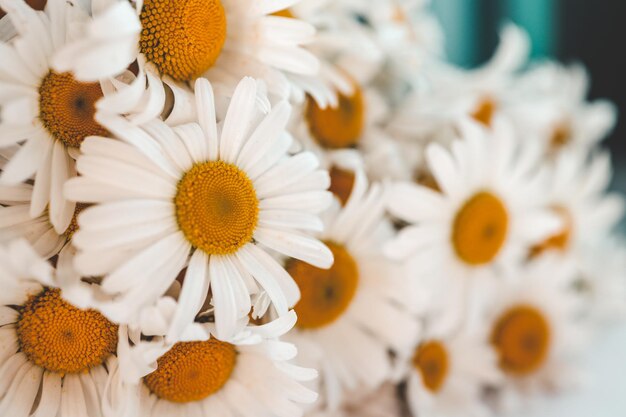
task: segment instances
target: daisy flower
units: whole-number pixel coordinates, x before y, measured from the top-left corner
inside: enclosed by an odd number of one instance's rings
[[[520,130],[524,131],[525,135],[531,139],[538,140],[549,154],[564,148],[579,148],[583,151],[588,151],[606,137],[616,123],[617,111],[613,104],[605,100],[587,101],[589,82],[587,71],[580,65],[563,66],[555,63],[546,63],[539,65],[516,80],[513,87],[513,102],[508,112]]]
[[[291,93],[290,75],[316,75],[319,69],[319,62],[315,56],[301,47],[313,39],[316,32],[312,26],[297,19],[271,15],[292,5],[299,0],[278,1],[274,0],[251,4],[240,0],[196,0],[192,1],[174,0],[146,0],[133,2],[134,8],[122,1],[108,0],[96,10],[83,38],[67,46],[55,62],[58,68],[75,71],[81,79],[92,80],[119,74],[132,62],[140,56],[156,66],[160,74],[181,82],[192,81],[199,77],[206,77],[214,83],[227,85],[232,90],[243,76],[252,76],[266,81],[270,92],[280,98],[288,98]],[[99,64],[102,54],[109,58],[106,64]]]
[[[580,320],[582,304],[580,299],[572,290],[571,286],[576,276],[575,265],[553,256],[547,256],[535,260],[511,272],[516,278],[508,280],[508,284],[500,283],[498,301],[488,311],[489,339],[498,356],[498,366],[506,376],[503,385],[499,388],[497,405],[504,410],[520,406],[520,401],[527,400],[536,394],[553,392],[578,382],[578,373],[574,366],[578,354],[585,343],[585,329]]]
[[[286,268],[300,287],[301,298],[294,308],[298,316],[296,328],[286,336],[298,346],[300,363],[321,370],[319,393],[323,394],[318,409],[336,410],[347,396],[347,392],[359,389],[366,391],[376,389],[390,376],[392,365],[389,350],[400,349],[409,343],[418,330],[418,324],[403,304],[402,283],[404,277],[399,273],[400,269],[381,254],[381,245],[394,232],[391,226],[383,217],[382,188],[378,185],[367,186],[367,181],[362,171],[357,174],[350,198],[341,210],[338,202],[326,213],[324,233],[320,237],[333,252],[335,261],[331,269],[323,270],[295,259],[286,260]]]
[[[52,415],[61,417],[78,415],[87,416],[101,416],[101,400],[111,370],[117,367],[116,351],[119,337],[125,330],[107,319],[97,311],[78,309],[64,300],[56,284],[55,270],[45,260],[41,259],[25,241],[18,240],[0,248],[0,281],[2,288],[0,303],[2,318],[0,322],[0,367],[2,374],[0,389],[0,414],[8,416]]]
[[[259,287],[266,291],[279,314],[284,314],[299,298],[298,286],[264,248],[268,248],[326,269],[332,264],[332,252],[319,241],[306,235],[303,231],[320,230],[323,225],[316,214],[330,204],[328,173],[316,169],[319,163],[311,153],[302,153],[289,157],[285,154],[290,145],[290,137],[283,132],[291,109],[287,102],[281,102],[266,115],[259,115],[256,105],[257,84],[252,78],[244,78],[238,85],[223,122],[217,126],[212,88],[206,79],[198,79],[195,90],[199,122],[170,128],[158,119],[140,127],[132,125],[122,118],[109,118],[106,126],[123,141],[96,137],[87,139],[83,144],[77,165],[80,176],[69,181],[64,189],[71,200],[98,204],[85,210],[78,218],[80,229],[75,233],[73,242],[81,251],[74,260],[77,270],[85,276],[103,276],[102,290],[117,297],[107,315],[125,323],[136,320],[142,308],[149,306],[168,289],[180,271],[187,265],[180,301],[180,323],[192,322],[211,290],[218,337],[223,338],[231,336],[237,321],[248,314],[251,307],[250,294],[258,292]]]
[[[63,198],[62,188],[65,181],[76,174],[73,158],[85,137],[93,135],[107,135],[107,130],[94,119],[95,104],[103,95],[99,83],[85,83],[77,81],[70,72],[57,72],[50,65],[56,54],[70,39],[67,21],[74,17],[73,7],[66,2],[52,1],[47,4],[45,11],[34,11],[22,0],[2,0],[0,4],[15,27],[18,35],[10,41],[0,43],[0,104],[2,108],[2,120],[0,124],[0,147],[9,147],[17,144],[21,145],[4,166],[0,175],[0,184],[12,186],[33,178],[33,183],[29,214],[34,218],[41,216],[47,206],[49,220],[57,234],[63,234],[70,224],[76,204]]]
[[[486,126],[492,125],[493,121],[500,116],[509,103],[509,89],[514,79],[514,74],[525,62],[528,56],[529,48],[528,35],[515,25],[510,24],[505,26],[501,32],[499,46],[490,61],[480,68],[473,70],[462,70],[448,65],[437,60],[429,60],[423,71],[425,79],[421,88],[416,89],[404,99],[398,111],[394,114],[389,123],[390,132],[395,136],[408,138],[422,142],[443,141],[453,135],[458,120],[468,116]]]
[[[611,177],[611,169],[610,154],[598,151],[590,156],[584,149],[566,148],[554,157],[551,167],[547,206],[562,219],[563,227],[555,233],[531,248],[531,255],[536,256],[546,251],[556,251],[565,256],[577,257],[585,251],[584,247],[603,240],[620,221],[624,213],[625,201],[619,193],[606,193]]]
[[[404,352],[401,359],[402,366],[406,366],[406,395],[409,407],[414,416],[482,416],[491,415],[482,399],[482,394],[485,387],[497,384],[502,379],[496,364],[496,356],[487,341],[483,330],[471,329],[463,323],[456,323],[456,327],[451,327],[442,320],[437,319],[431,321],[415,347],[411,350]],[[464,325],[459,329],[459,324]]]
[[[270,324],[249,327],[234,337],[223,341],[213,338],[202,341],[167,343],[162,338],[139,342],[131,349],[142,349],[144,361],[138,365],[149,372],[136,375],[135,384],[137,394],[134,398],[139,415],[150,417],[172,417],[184,415],[255,416],[302,416],[302,406],[316,400],[317,394],[305,387],[300,382],[316,378],[317,371],[296,366],[288,363],[296,354],[295,346],[277,339],[294,325],[297,316],[291,312]],[[126,382],[132,382],[131,376],[126,376]]]
[[[579,276],[574,286],[580,293],[588,305],[588,316],[591,321],[603,323],[616,321],[626,317],[626,280],[624,276],[626,269],[626,244],[621,236],[611,236],[598,243],[588,246],[581,253],[581,260],[579,264]]]
[[[527,248],[559,230],[560,224],[558,217],[545,208],[545,180],[537,166],[537,154],[532,147],[520,146],[506,124],[496,123],[492,129],[485,129],[475,122],[465,121],[460,124],[462,140],[455,141],[449,150],[438,144],[431,144],[426,151],[426,158],[440,192],[414,183],[396,183],[389,192],[388,207],[391,214],[409,223],[385,249],[386,253],[395,259],[410,259],[421,266],[424,274],[436,273],[443,288],[468,288],[474,293],[468,298],[476,302],[482,297],[489,296],[489,288],[485,286],[494,280],[496,269],[509,267],[526,255]]]

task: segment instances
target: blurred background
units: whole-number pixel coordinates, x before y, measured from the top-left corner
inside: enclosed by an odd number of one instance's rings
[[[604,144],[612,153],[615,175],[612,187],[626,194],[626,67],[626,62],[623,42],[626,37],[626,0],[432,0],[432,7],[442,23],[446,37],[446,52],[450,61],[468,68],[478,66],[490,57],[498,42],[498,31],[504,22],[511,21],[525,28],[532,40],[532,60],[556,59],[564,63],[580,62],[588,69],[591,81],[590,99],[605,98],[615,103],[619,110],[618,124]],[[521,413],[518,417],[622,417],[626,416],[626,362],[623,358],[626,351],[626,324],[621,324],[605,333],[601,340],[595,340],[588,353],[587,361],[588,375],[584,375],[585,387],[556,400],[542,401],[529,412]],[[626,222],[622,221],[621,232],[626,234]]]

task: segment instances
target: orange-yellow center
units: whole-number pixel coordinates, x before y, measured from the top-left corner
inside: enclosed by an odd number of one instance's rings
[[[258,220],[258,199],[252,182],[245,173],[234,165],[221,161],[210,161],[194,165],[180,180],[175,198],[176,215],[180,229],[191,244],[209,254],[232,254],[251,240]]]
[[[511,308],[498,318],[492,331],[490,339],[498,354],[500,368],[510,374],[521,376],[529,374],[541,367],[547,357],[550,346],[550,329],[547,321],[541,312],[533,307],[525,305],[519,305]]]
[[[500,199],[490,192],[483,191],[476,194],[466,201],[455,217],[452,230],[452,243],[457,256],[466,263],[472,265],[480,265],[488,263],[496,256],[502,247],[507,236],[508,226],[508,216],[506,208]]]
[[[48,371],[63,374],[68,374],[86,371],[93,367],[103,364],[108,357],[116,352],[118,337],[118,326],[110,322],[98,312],[93,310],[81,310],[64,301],[61,297],[59,289],[45,289],[40,293],[30,297],[21,308],[17,326],[17,333],[20,349],[32,363]]]
[[[556,125],[553,129],[550,141],[551,149],[556,150],[566,145],[570,142],[572,134],[570,126],[566,122],[561,122]]]
[[[355,179],[355,174],[351,171],[342,169],[335,166],[332,166],[329,172],[331,181],[329,189],[340,201],[342,205],[345,205],[351,194]]]
[[[162,399],[178,403],[184,403],[202,400],[220,390],[229,379],[236,365],[237,354],[234,345],[215,339],[199,342],[181,342],[176,344],[166,353],[157,360],[157,369],[144,378],[144,382],[151,392]]]
[[[302,329],[316,329],[330,324],[339,318],[347,309],[355,295],[358,284],[358,267],[355,261],[344,246],[331,242],[324,242],[334,255],[334,263],[331,268],[326,270],[318,268],[301,261],[293,259],[287,262],[286,268],[301,290],[301,298],[294,308],[298,317],[296,326]]]
[[[496,110],[497,106],[495,101],[489,96],[485,96],[480,100],[478,104],[475,108],[471,115],[475,120],[481,123],[486,126],[491,126],[493,116]]]
[[[226,13],[220,0],[145,0],[140,17],[142,28],[140,39],[140,49],[149,61],[154,63],[161,73],[180,81],[190,80],[198,77],[214,65],[220,54],[226,39],[227,31]]]
[[[563,227],[559,232],[540,243],[532,247],[530,251],[530,257],[533,258],[539,256],[547,251],[554,250],[563,252],[567,249],[570,242],[573,229],[574,226],[572,216],[568,210],[560,206],[556,206],[551,209],[560,217],[563,222]]]
[[[70,73],[57,73],[51,70],[43,79],[39,89],[39,118],[43,125],[53,138],[59,140],[68,147],[79,147],[84,139],[88,136],[107,136],[108,132],[94,120],[96,102],[104,96],[99,83],[85,83],[76,81]]]
[[[364,127],[365,111],[365,105],[361,89],[355,86],[355,91],[350,97],[339,93],[339,102],[337,107],[332,107],[320,108],[312,98],[308,96],[305,116],[307,121],[310,132],[317,142],[323,147],[333,149],[353,147],[359,142]]]
[[[441,342],[435,340],[431,340],[421,344],[416,350],[413,359],[413,365],[420,373],[424,384],[431,392],[438,392],[442,387],[446,379],[448,373],[449,363],[447,350]]]
[[[77,219],[78,215],[86,208],[90,206],[90,204],[82,203],[77,203],[75,207],[74,213],[70,222],[70,223],[66,229],[63,234],[68,242],[71,240],[75,232],[78,231],[79,227]]]
[[[296,18],[295,17],[291,11],[289,10],[291,9],[283,9],[276,12],[272,13],[272,15],[280,17],[292,18]]]

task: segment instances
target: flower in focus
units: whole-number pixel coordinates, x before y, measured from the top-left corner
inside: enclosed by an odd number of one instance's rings
[[[328,173],[317,170],[318,160],[310,152],[286,157],[291,138],[282,133],[291,109],[286,103],[278,103],[267,116],[260,115],[256,106],[257,83],[247,77],[238,85],[223,123],[217,126],[211,85],[205,80],[196,81],[196,94],[199,122],[170,128],[158,119],[140,127],[130,125],[120,118],[112,119],[109,128],[127,142],[102,138],[90,138],[83,144],[77,165],[80,176],[67,183],[66,192],[72,200],[97,203],[79,215],[80,228],[72,241],[80,250],[75,262],[77,270],[85,276],[104,276],[102,290],[117,297],[105,313],[121,322],[136,321],[141,309],[154,303],[171,285],[180,271],[187,265],[176,320],[182,326],[173,326],[167,338],[177,340],[183,324],[193,321],[211,290],[218,337],[231,337],[239,320],[246,317],[251,308],[250,294],[265,290],[279,314],[283,314],[299,299],[299,290],[294,281],[264,248],[268,248],[323,268],[332,264],[332,253],[325,245],[301,232],[321,229],[322,224],[316,214],[329,204]]]

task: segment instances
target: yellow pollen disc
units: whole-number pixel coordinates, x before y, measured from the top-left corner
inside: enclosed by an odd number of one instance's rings
[[[157,360],[157,369],[144,378],[144,382],[151,392],[160,398],[173,402],[180,403],[199,401],[213,394],[222,388],[229,379],[236,364],[237,353],[233,345],[216,339],[211,339],[201,342],[181,342],[176,344],[166,353]]]
[[[481,123],[486,126],[490,126],[492,121],[493,116],[497,107],[497,106],[494,100],[487,96],[482,99],[476,107],[474,111],[471,115],[475,120]]]
[[[180,81],[190,80],[200,76],[212,66],[218,58],[226,39],[227,31],[226,13],[220,0],[145,0],[140,17],[142,28],[140,39],[140,49],[149,61],[154,63],[161,73]]]
[[[90,206],[90,204],[82,203],[77,203],[70,223],[66,229],[63,234],[68,242],[71,240],[75,232],[78,231],[79,227],[77,220],[77,216],[86,208]]]
[[[353,171],[346,170],[333,166],[329,171],[331,182],[329,189],[329,191],[338,197],[342,205],[345,205],[351,194],[355,179],[355,175]]]
[[[500,367],[506,372],[516,375],[526,375],[538,369],[545,362],[550,346],[550,331],[548,323],[542,313],[533,307],[522,305],[518,305],[505,312],[497,321],[492,331],[490,339],[498,354]]]
[[[253,184],[246,174],[234,165],[221,161],[210,161],[194,165],[183,177],[178,184],[178,189],[175,199],[176,214],[179,226],[182,231],[191,244],[209,254],[228,254],[233,253],[252,240],[258,217],[258,201]]]
[[[479,265],[489,263],[499,252],[505,241],[508,229],[508,216],[506,208],[499,198],[488,192],[483,191],[476,194],[467,201],[458,212],[455,217],[452,232],[452,241],[454,249],[459,258],[470,265]]]
[[[42,123],[51,136],[60,141],[68,147],[79,147],[86,136],[108,136],[108,132],[94,120],[96,102],[104,96],[99,83],[85,83],[76,81],[70,73],[58,73],[51,71],[44,78],[39,88],[39,117]]]
[[[417,349],[413,357],[413,365],[420,373],[424,384],[431,392],[438,392],[442,387],[448,373],[449,363],[447,350],[442,343],[433,340],[421,344]]]
[[[272,13],[273,16],[283,17],[290,18],[295,18],[295,17],[292,12],[288,9],[282,9],[282,10]]]
[[[573,229],[573,220],[571,215],[567,209],[559,206],[556,206],[551,209],[560,216],[563,222],[563,227],[560,232],[559,232],[540,243],[532,247],[530,251],[530,257],[533,258],[538,256],[550,250],[554,250],[562,252],[566,250],[570,242]]]
[[[30,361],[36,365],[48,371],[63,374],[78,373],[99,365],[103,364],[108,357],[116,352],[118,337],[118,326],[109,321],[97,311],[79,309],[62,300],[59,289],[46,289],[37,295],[31,296],[21,308],[19,319],[17,323],[17,335],[20,348]]]
[[[554,128],[550,140],[550,144],[553,150],[557,150],[562,147],[566,145],[570,142],[572,133],[570,128],[568,124],[564,123],[558,123]]]
[[[332,242],[324,242],[334,255],[334,263],[330,269],[324,270],[298,260],[292,259],[287,263],[286,268],[301,290],[301,298],[294,308],[298,317],[296,326],[302,329],[313,329],[323,327],[335,321],[343,314],[350,304],[356,292],[358,281],[358,268],[356,262],[343,246]]]
[[[351,147],[355,146],[359,142],[364,126],[365,110],[365,106],[361,89],[356,86],[352,96],[346,96],[339,93],[339,103],[337,107],[329,107],[322,109],[317,104],[310,96],[307,99],[306,113],[305,115],[311,134],[320,145],[327,148],[334,149]]]

